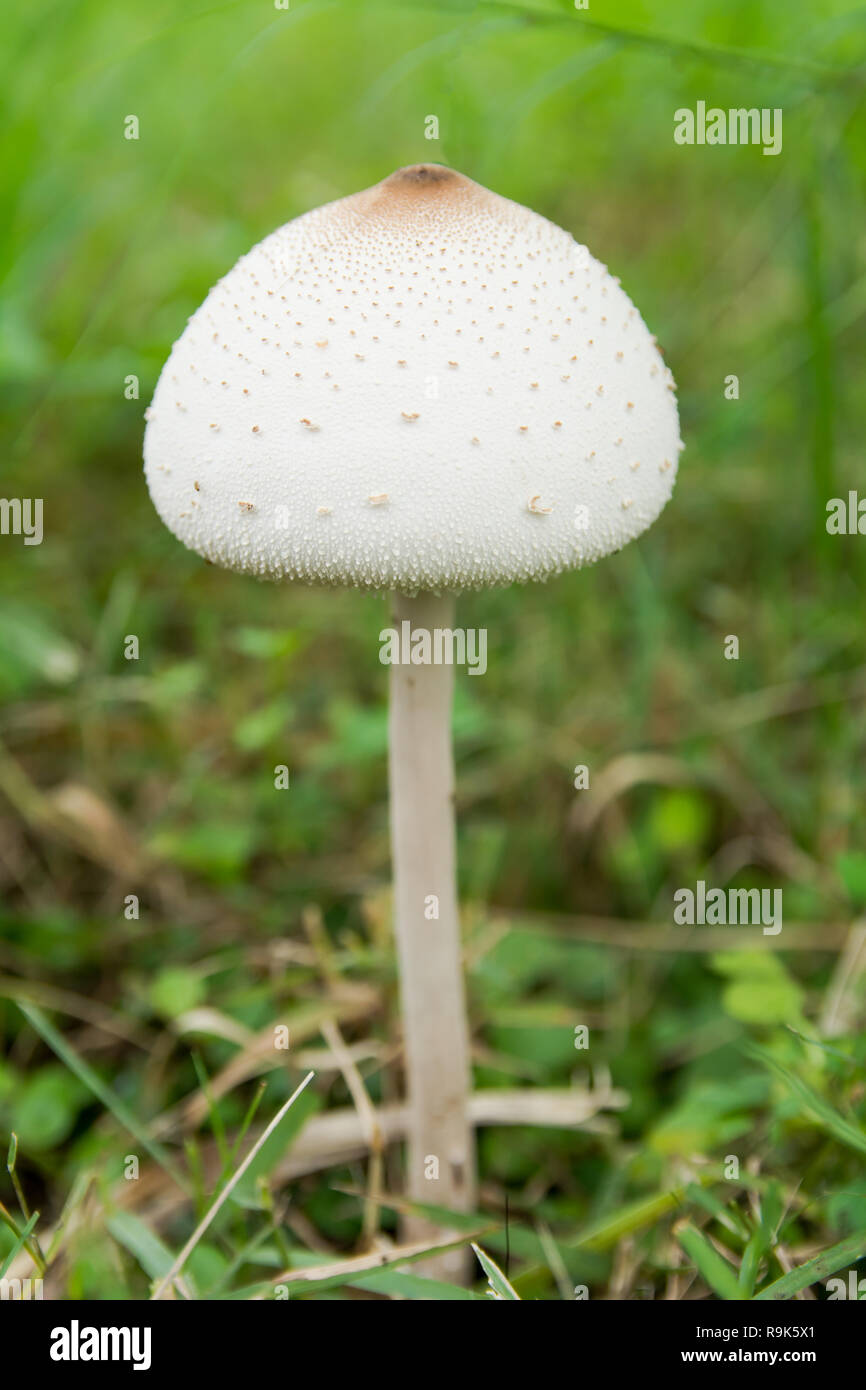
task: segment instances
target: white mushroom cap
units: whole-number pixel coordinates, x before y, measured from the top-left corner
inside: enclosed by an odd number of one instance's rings
[[[189,547],[219,565],[269,578],[417,592],[483,587],[546,577],[616,551],[650,525],[670,497],[681,447],[673,381],[645,324],[615,278],[563,229],[440,165],[418,165],[399,170],[380,184],[300,217],[277,230],[237,262],[192,316],[163,370],[147,418],[144,467],[153,501],[165,524]]]

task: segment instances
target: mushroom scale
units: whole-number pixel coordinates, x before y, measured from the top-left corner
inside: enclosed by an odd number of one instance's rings
[[[670,498],[681,448],[673,379],[638,311],[606,268],[568,234],[546,219],[440,165],[403,168],[368,190],[309,212],[275,231],[239,260],[191,317],[162,371],[147,418],[144,452],[147,483],[161,519],[187,546],[218,565],[268,578],[377,589],[453,591],[545,578],[617,550],[649,526]]]

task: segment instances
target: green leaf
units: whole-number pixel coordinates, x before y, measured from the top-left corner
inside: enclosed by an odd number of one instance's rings
[[[256,836],[253,826],[241,820],[212,820],[202,819],[192,825],[162,830],[153,836],[150,847],[157,856],[172,860],[181,866],[196,871],[219,883],[233,882],[240,878],[254,848]]]
[[[254,752],[279,739],[285,739],[292,715],[293,707],[289,701],[282,697],[254,711],[240,720],[234,729],[233,738],[236,747],[244,752]]]
[[[767,951],[734,951],[716,954],[712,959],[713,968],[732,978],[723,991],[722,1002],[726,1012],[732,1017],[744,1023],[767,1025],[798,1021],[802,1018],[803,992],[798,983],[792,978],[776,955]]]
[[[769,952],[761,950],[731,950],[714,952],[710,958],[711,967],[718,973],[735,978],[758,978],[772,980],[780,969],[785,970],[776,956]]]
[[[176,716],[182,706],[186,705],[206,682],[207,672],[203,664],[193,661],[179,661],[158,671],[151,677],[147,690],[147,697],[152,704]]]
[[[649,833],[660,851],[667,854],[697,849],[703,842],[710,828],[711,812],[706,799],[698,793],[688,790],[678,789],[660,792],[654,799],[648,818]]]
[[[722,1001],[725,1011],[733,1018],[746,1023],[770,1025],[797,1019],[801,1016],[803,992],[795,982],[781,978],[768,983],[755,979],[741,980],[727,986],[723,992]]]
[[[34,1152],[44,1152],[62,1143],[71,1130],[87,1093],[61,1066],[49,1064],[24,1083],[12,1109],[12,1126],[16,1131],[22,1149]]]
[[[206,993],[204,983],[196,972],[186,967],[167,967],[160,971],[152,982],[148,991],[150,1001],[156,1012],[166,1018],[173,1018],[197,1006],[203,999]]]
[[[675,1106],[661,1117],[648,1134],[652,1151],[665,1155],[677,1154],[687,1155],[697,1151],[707,1152],[721,1144],[729,1143],[749,1129],[752,1123],[750,1111],[765,1099],[769,1086],[764,1076],[756,1072],[751,1074],[745,1073],[725,1081],[707,1080],[695,1081]]]
[[[337,767],[377,763],[388,754],[387,710],[383,706],[363,707],[341,698],[334,700],[329,709],[330,739],[310,749],[309,758],[312,765],[324,771]]]
[[[263,659],[277,659],[283,662],[301,649],[306,644],[307,638],[295,629],[268,629],[252,627],[241,627],[233,633],[231,643],[235,650],[246,656]]]

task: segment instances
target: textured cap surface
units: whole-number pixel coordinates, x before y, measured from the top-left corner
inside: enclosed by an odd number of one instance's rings
[[[545,577],[616,551],[651,524],[670,496],[681,446],[672,378],[643,321],[615,278],[563,229],[439,165],[421,165],[399,170],[377,186],[306,214],[275,231],[235,264],[190,319],[161,374],[147,418],[144,466],[153,501],[164,522],[187,546],[219,565],[261,576],[410,592],[488,586]]]

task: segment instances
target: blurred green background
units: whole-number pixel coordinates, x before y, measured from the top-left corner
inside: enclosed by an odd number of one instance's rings
[[[142,416],[172,342],[216,279],[275,226],[417,160],[444,162],[565,226],[617,274],[661,343],[678,385],[685,449],[673,501],[645,538],[594,568],[540,586],[465,596],[460,620],[490,632],[486,679],[459,678],[455,711],[460,873],[477,1087],[616,1087],[623,1097],[580,1130],[496,1127],[480,1131],[482,1239],[525,1297],[698,1298],[751,1294],[842,1241],[844,1269],[866,1251],[866,944],[857,921],[866,901],[865,540],[826,534],[825,502],[863,485],[866,23],[846,0],[664,3],[335,3],[23,4],[4,7],[0,243],[3,496],[44,498],[45,543],[0,535],[0,1038],[0,1148],[16,1133],[18,1149],[1,1181],[0,1269],[39,1272],[51,1298],[145,1298],[244,1146],[313,1064],[318,1078],[189,1261],[189,1294],[215,1298],[365,1248],[365,1165],[356,1161],[287,1178],[295,1136],[313,1112],[352,1104],[321,1024],[334,1018],[375,1102],[399,1095],[397,987],[389,927],[385,674],[376,657],[386,604],[378,597],[265,585],[208,567],[176,542],[153,513],[141,473]],[[671,929],[673,891],[701,878],[719,886],[783,888],[785,927],[778,938],[743,929]],[[673,111],[696,104],[784,109],[784,148],[676,146]],[[301,1295],[332,1298],[460,1296],[388,1273]],[[276,1065],[269,1033],[276,1018],[292,1029],[288,1064]],[[384,1185],[399,1192],[399,1151],[389,1151]],[[291,791],[274,795],[274,764],[291,767]],[[393,1237],[398,1213],[386,1204],[372,1222]],[[574,765],[590,766],[590,791],[573,790]],[[590,1050],[574,1051],[574,1026],[590,1025]],[[139,1183],[123,1180],[127,1154],[141,1157]],[[439,141],[425,140],[426,116],[439,118]]]

